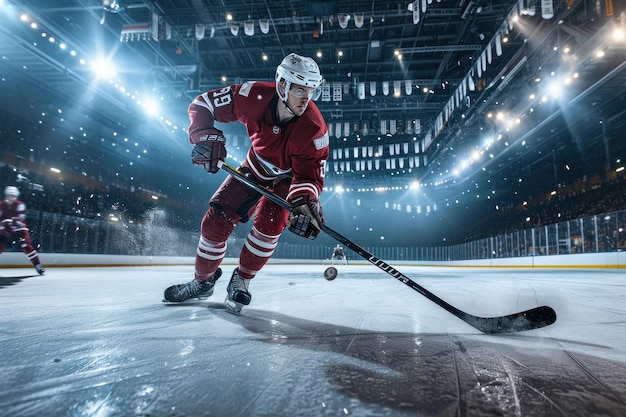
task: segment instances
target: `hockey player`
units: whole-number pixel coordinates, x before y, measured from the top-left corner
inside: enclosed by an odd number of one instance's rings
[[[344,252],[343,248],[338,244],[337,244],[333,251],[331,258],[331,263],[336,259],[341,261],[347,265],[347,259]]]
[[[0,203],[0,255],[4,252],[9,244],[15,240],[19,242],[22,250],[24,252],[40,275],[44,275],[45,271],[40,262],[38,255],[31,242],[29,230],[26,223],[26,207],[24,203],[18,199],[20,193],[17,187],[13,186],[7,186],[4,191],[4,198]]]
[[[270,187],[279,196],[290,202],[293,208],[286,210],[230,176],[226,178],[209,202],[209,208],[202,220],[201,233],[195,260],[195,279],[188,283],[171,286],[165,290],[164,297],[167,301],[179,302],[194,298],[204,299],[212,295],[215,283],[221,275],[220,264],[225,256],[227,240],[236,225],[254,216],[253,225],[240,252],[239,265],[234,271],[227,287],[226,308],[235,313],[251,301],[249,283],[271,257],[285,228],[305,238],[315,239],[322,229],[324,222],[319,197],[323,188],[325,164],[329,153],[329,139],[326,124],[318,108],[312,101],[318,95],[323,80],[318,66],[313,59],[292,53],[283,59],[276,71],[275,82],[248,82],[208,91],[196,97],[189,107],[188,112],[190,118],[189,139],[193,145],[191,161],[211,173],[219,172],[218,162],[226,157],[224,133],[215,127],[214,122],[239,122],[245,125],[252,144],[246,158],[239,168],[246,175],[260,184]]]

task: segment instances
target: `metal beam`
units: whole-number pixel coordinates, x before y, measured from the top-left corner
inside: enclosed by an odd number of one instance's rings
[[[438,46],[426,47],[404,48],[399,48],[398,51],[405,53],[430,53],[434,52],[465,51],[474,51],[483,49],[483,45],[476,44],[474,45],[458,45]]]

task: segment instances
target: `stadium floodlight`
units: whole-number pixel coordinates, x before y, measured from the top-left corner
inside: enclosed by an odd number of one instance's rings
[[[158,102],[154,99],[149,99],[143,101],[142,106],[143,108],[146,113],[147,114],[155,117],[159,115],[160,109]]]
[[[100,58],[95,61],[91,67],[91,70],[95,73],[98,78],[110,80],[113,79],[116,74],[115,66],[108,60],[103,58]]]

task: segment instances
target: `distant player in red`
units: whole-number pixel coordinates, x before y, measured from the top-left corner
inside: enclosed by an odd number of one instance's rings
[[[293,207],[290,212],[230,176],[228,176],[210,200],[210,207],[202,220],[200,241],[197,249],[194,280],[188,283],[171,286],[165,290],[164,297],[167,301],[179,302],[194,298],[204,299],[212,295],[214,284],[221,275],[220,265],[225,255],[227,240],[236,225],[254,216],[253,226],[241,250],[238,267],[234,271],[227,288],[226,306],[230,311],[238,312],[252,300],[247,286],[273,254],[281,234],[285,228],[305,238],[315,239],[322,229],[324,222],[319,199],[324,183],[325,165],[329,152],[329,140],[326,123],[312,99],[319,94],[322,77],[317,64],[313,59],[292,53],[285,57],[276,70],[276,82],[248,82],[208,91],[196,97],[187,110],[190,118],[189,139],[193,146],[191,161],[211,174],[219,171],[218,161],[226,158],[225,139],[222,132],[214,127],[214,122],[239,122],[245,125],[252,144],[246,158],[239,169],[260,184],[270,187],[276,194],[290,202]]]
[[[24,203],[18,199],[20,194],[18,189],[13,186],[7,186],[4,191],[4,198],[0,203],[0,255],[4,252],[9,244],[15,240],[19,242],[22,250],[29,259],[39,274],[43,275],[45,271],[40,262],[38,255],[31,242],[29,230],[26,223],[26,207]]]

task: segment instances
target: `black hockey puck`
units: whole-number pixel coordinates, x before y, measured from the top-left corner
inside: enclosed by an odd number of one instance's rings
[[[324,278],[329,281],[330,281],[334,280],[337,276],[338,272],[336,268],[334,267],[330,267],[326,269],[324,273]]]

